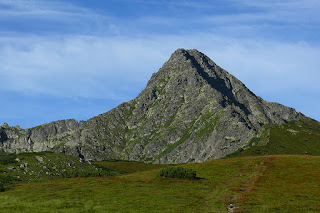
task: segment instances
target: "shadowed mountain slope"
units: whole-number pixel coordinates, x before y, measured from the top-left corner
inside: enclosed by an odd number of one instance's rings
[[[5,125],[0,128],[0,148],[7,152],[43,151],[48,150],[67,153],[94,160],[113,159],[133,160],[157,163],[174,163],[197,162],[220,158],[232,153],[242,147],[246,147],[251,138],[260,136],[268,125],[279,125],[305,117],[293,109],[277,103],[268,102],[256,96],[239,80],[215,64],[212,60],[202,53],[196,50],[177,49],[158,72],[153,74],[146,87],[135,99],[122,104],[108,112],[92,118],[87,121],[64,120],[53,122],[29,129],[22,129]]]

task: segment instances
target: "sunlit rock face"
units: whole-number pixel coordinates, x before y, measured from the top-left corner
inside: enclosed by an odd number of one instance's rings
[[[238,79],[221,68],[205,55],[197,50],[191,50],[177,49],[158,72],[153,74],[146,87],[136,98],[102,114],[85,121],[65,120],[53,122],[29,129],[22,129],[5,125],[0,128],[0,148],[7,152],[22,152],[51,150],[57,152],[63,152],[92,160],[115,159],[132,160],[159,163],[176,163],[199,162],[223,157],[246,145],[251,138],[259,136],[263,131],[265,124],[281,124],[298,118],[303,115],[290,108],[277,103],[272,103],[265,101],[253,93]]]

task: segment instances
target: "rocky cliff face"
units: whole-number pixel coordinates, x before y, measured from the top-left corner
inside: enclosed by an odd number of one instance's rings
[[[209,58],[197,50],[191,50],[177,49],[158,72],[153,74],[146,87],[135,99],[122,104],[108,112],[92,118],[87,121],[66,120],[54,122],[29,129],[22,129],[5,125],[0,128],[0,148],[8,152],[19,152],[52,150],[95,160],[110,159],[117,159],[134,160],[157,163],[174,163],[197,162],[220,158],[235,151],[241,147],[245,147],[250,139],[261,134],[265,124],[279,124],[294,120],[303,115],[290,108],[277,103],[270,103],[256,96],[239,80],[218,66]]]

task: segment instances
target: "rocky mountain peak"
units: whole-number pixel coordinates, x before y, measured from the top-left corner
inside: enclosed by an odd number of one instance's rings
[[[177,77],[181,77],[177,81],[185,80],[183,81],[191,81],[195,80],[201,83],[205,83],[210,85],[215,89],[224,92],[231,89],[235,91],[239,86],[242,87],[244,86],[240,81],[217,65],[207,56],[195,49],[188,50],[182,49],[178,49],[172,54],[170,58],[162,67],[157,73],[154,73],[149,82],[148,85],[156,84],[158,85],[163,83],[167,78],[172,80]],[[198,84],[196,85],[200,86],[202,85]],[[188,85],[191,86],[196,86],[194,85]],[[230,84],[234,84],[233,86]]]
[[[134,160],[157,163],[175,163],[196,162],[219,158],[231,153],[242,147],[246,146],[251,138],[261,135],[265,124],[281,124],[297,118],[302,115],[293,109],[280,104],[267,102],[256,96],[239,80],[217,65],[207,56],[195,49],[189,50],[177,49],[157,72],[153,74],[146,87],[135,99],[122,104],[108,112],[79,123],[73,120],[55,122],[26,130],[2,130],[0,142],[0,148],[11,152],[52,150],[58,152],[63,152],[93,160],[114,159]]]

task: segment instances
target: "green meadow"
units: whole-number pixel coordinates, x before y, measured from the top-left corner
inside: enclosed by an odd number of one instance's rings
[[[173,165],[157,165],[134,162],[99,162],[99,164],[120,171],[119,176],[93,177],[67,178],[40,182],[17,183],[8,187],[5,191],[0,193],[0,212],[7,212],[228,212],[228,208],[232,212],[320,212],[320,179],[320,157],[305,155],[275,155],[273,156],[254,156],[229,158],[200,163],[178,165],[196,171],[198,179],[194,180],[188,180],[172,178],[157,177],[157,173],[163,168]]]
[[[293,154],[298,155],[320,155],[320,123],[312,119],[308,118],[301,118],[301,119],[284,124],[278,125],[266,125],[264,131],[260,137],[255,137],[250,140],[248,144],[248,148],[244,149],[240,148],[236,152],[226,157],[243,156],[273,155],[289,155]]]

